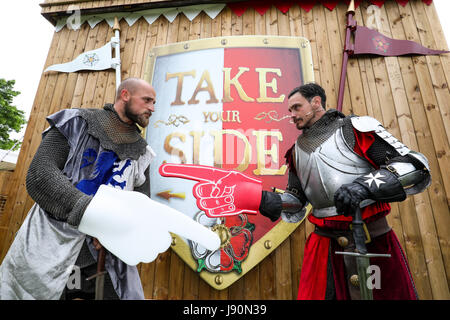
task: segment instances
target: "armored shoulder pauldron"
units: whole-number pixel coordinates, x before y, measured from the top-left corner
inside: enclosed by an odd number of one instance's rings
[[[409,153],[410,151],[406,146],[397,139],[383,127],[379,121],[371,117],[367,116],[362,116],[360,117],[355,117],[351,118],[352,124],[355,129],[361,132],[367,132],[374,131],[376,134],[390,145],[395,148],[398,153],[403,156]]]

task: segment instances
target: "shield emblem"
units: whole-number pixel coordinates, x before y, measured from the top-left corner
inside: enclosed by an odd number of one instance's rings
[[[303,221],[288,224],[280,219],[274,223],[260,214],[254,215],[243,214],[219,218],[211,218],[198,209],[192,189],[195,182],[183,179],[162,177],[157,170],[162,163],[198,164],[240,171],[263,182],[263,190],[270,190],[275,187],[283,189],[287,183],[287,167],[284,160],[284,154],[294,143],[299,133],[290,120],[287,103],[287,95],[295,86],[314,81],[312,58],[309,40],[299,37],[237,36],[196,40],[153,48],[147,57],[145,79],[154,86],[157,93],[156,109],[151,118],[145,134],[146,139],[157,155],[150,168],[151,195],[154,200],[160,201],[182,212],[218,233],[222,243],[221,248],[213,253],[192,242],[173,234],[172,249],[211,286],[219,290],[226,288],[254,267],[288,237]]]

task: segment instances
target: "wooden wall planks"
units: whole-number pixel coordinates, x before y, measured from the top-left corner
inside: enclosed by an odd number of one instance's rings
[[[344,101],[344,113],[368,114],[377,118],[400,140],[428,157],[433,177],[432,185],[428,190],[399,204],[392,204],[392,211],[388,218],[405,250],[420,298],[425,299],[449,299],[450,269],[450,233],[449,196],[450,192],[449,157],[449,100],[450,55],[424,57],[350,58]],[[308,13],[294,4],[285,15],[272,6],[263,17],[250,7],[240,18],[227,7],[213,20],[203,13],[190,22],[182,13],[170,24],[163,16],[150,25],[142,18],[131,27],[121,20],[122,78],[143,76],[146,53],[151,47],[189,40],[230,35],[273,35],[304,36],[311,41],[316,81],[326,87],[328,98],[327,108],[334,107],[337,100],[343,46],[346,5],[340,3],[332,12],[318,4]],[[152,263],[138,265],[146,297],[152,299],[296,299],[305,242],[314,227],[307,221],[257,266],[227,289],[218,291],[210,287],[175,254],[170,250],[162,254]],[[67,73],[44,73],[41,78],[16,169],[12,175],[8,175],[8,199],[4,213],[0,218],[0,250],[2,259],[33,202],[27,194],[25,186],[26,171],[41,140],[41,133],[47,126],[45,116],[64,108],[85,107],[101,107],[104,103],[115,101],[115,77],[113,71]],[[388,0],[379,10],[379,31],[392,38],[413,40],[437,49],[447,49],[441,27],[434,22],[438,20],[434,5],[426,6],[419,0],[412,0],[404,7]],[[99,47],[107,42],[114,34],[105,21],[91,29],[86,23],[77,31],[64,29],[54,35],[45,66],[70,61],[82,52]],[[367,25],[372,18],[371,4],[365,1],[355,10],[358,23]],[[136,1],[105,1],[110,5],[138,3]],[[89,9],[90,1],[82,5]]]

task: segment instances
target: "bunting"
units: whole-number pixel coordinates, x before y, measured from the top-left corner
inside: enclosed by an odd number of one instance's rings
[[[273,6],[285,15],[293,5],[297,5],[308,13],[315,5],[322,5],[332,12],[339,3],[349,4],[351,0],[251,0],[238,2],[215,4],[207,4],[178,7],[152,9],[134,12],[117,12],[102,14],[84,15],[80,17],[80,21],[75,25],[71,24],[71,27],[76,30],[80,28],[82,24],[86,22],[93,28],[100,22],[105,21],[113,28],[114,18],[118,17],[119,20],[123,19],[131,26],[142,17],[150,24],[154,23],[160,16],[164,16],[169,22],[173,22],[178,15],[182,13],[191,21],[197,17],[203,11],[213,20],[226,6],[230,8],[233,13],[238,16],[242,16],[248,8],[252,8],[262,16]],[[68,17],[63,17],[57,21],[55,31],[57,32],[64,28],[68,23]],[[371,3],[380,7],[387,1],[385,0],[367,0]],[[410,0],[393,0],[402,6],[406,6]],[[355,9],[359,6],[363,0],[355,0]],[[426,5],[430,5],[433,0],[422,0]]]
[[[180,7],[162,8],[152,9],[133,12],[115,12],[102,14],[84,15],[80,16],[77,23],[71,23],[69,18],[65,17],[58,20],[55,29],[57,33],[70,23],[71,29],[77,30],[86,22],[93,28],[102,21],[106,21],[111,28],[113,28],[115,16],[119,20],[124,19],[130,27],[141,18],[143,18],[150,24],[154,23],[160,16],[164,16],[169,22],[173,22],[179,14],[183,14],[191,21],[203,11],[213,20],[223,9],[227,5],[223,4],[206,4],[202,5],[196,5]]]
[[[405,5],[406,7],[406,4],[410,1],[408,0],[397,0],[397,3],[404,7]]]
[[[263,15],[273,4],[281,13],[286,13],[292,5],[297,5],[306,11],[309,12],[315,5],[320,4],[322,5],[331,11],[340,3],[345,3],[347,6],[350,2],[350,0],[277,0],[264,0],[256,1],[247,1],[228,3],[227,5],[237,16],[241,16],[248,8],[252,8],[260,14]],[[385,0],[367,0],[371,3],[380,7],[387,1]],[[394,0],[404,7],[410,0]],[[355,0],[355,8],[357,8],[363,0]],[[433,0],[422,0],[425,4],[430,5]]]

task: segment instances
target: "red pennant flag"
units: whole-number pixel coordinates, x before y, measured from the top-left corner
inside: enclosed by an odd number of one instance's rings
[[[434,55],[443,53],[447,53],[450,51],[435,50],[429,49],[415,42],[407,40],[397,40],[389,38],[376,31],[363,26],[358,26],[355,32],[354,51],[354,55],[363,54],[371,54],[385,56],[415,55]]]

